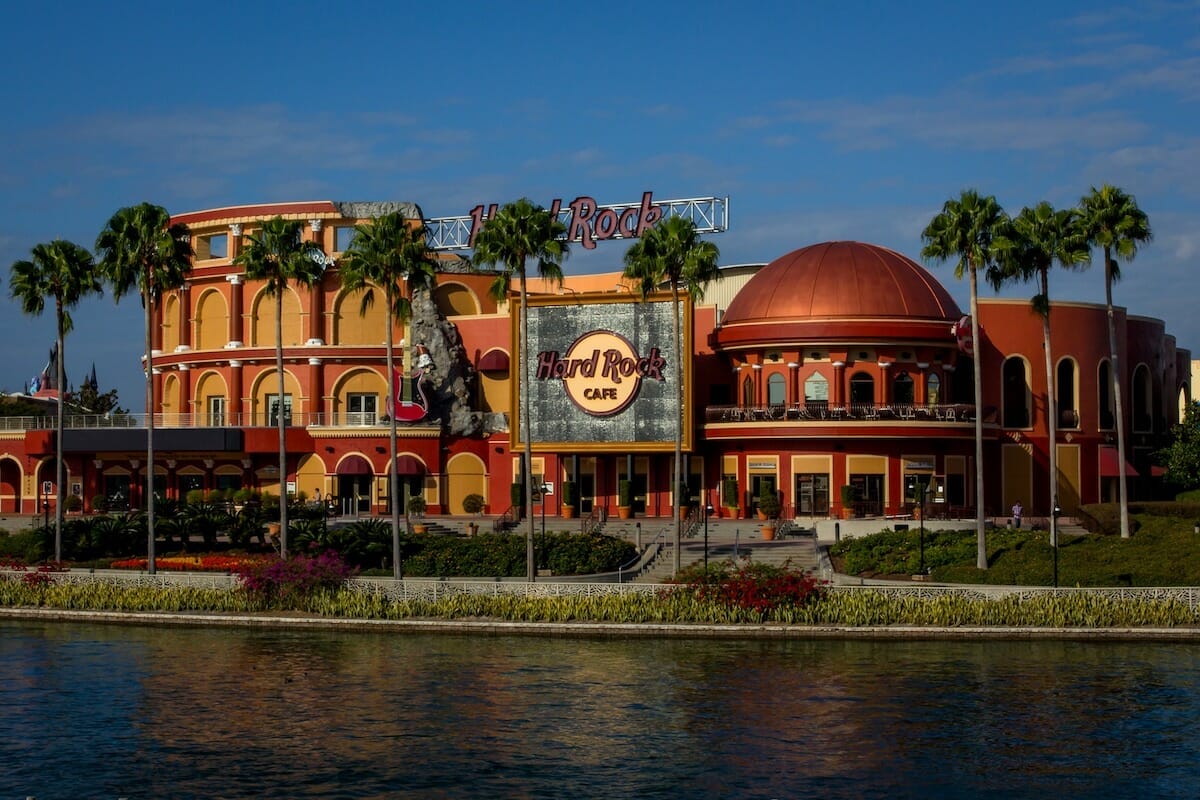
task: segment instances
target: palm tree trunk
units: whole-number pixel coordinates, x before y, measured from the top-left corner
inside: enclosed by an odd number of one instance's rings
[[[148,550],[147,569],[149,574],[156,573],[154,497],[154,448],[153,444],[154,424],[154,390],[152,333],[153,299],[152,277],[147,275],[147,290],[144,298],[145,320],[145,350],[146,354],[145,399],[147,418],[147,446],[146,467],[147,471],[146,486],[147,496],[146,500],[147,514],[147,546]]]
[[[1118,360],[1114,307],[1112,301],[1112,267],[1111,250],[1107,245],[1104,249],[1105,271],[1106,305],[1113,390],[1114,407],[1117,435],[1118,463],[1118,477],[1121,538],[1131,538],[1129,514],[1126,471],[1125,430],[1121,387],[1122,381]]]
[[[63,395],[64,391],[63,384],[65,378],[64,355],[65,340],[64,329],[64,313],[61,299],[56,298],[57,325],[57,342],[56,377],[57,396],[56,445],[56,498],[55,521],[55,562],[62,562],[63,502],[64,498],[63,485],[65,479],[64,458],[64,436],[65,424]]]
[[[1050,517],[1049,526],[1050,547],[1058,547],[1058,525],[1055,510],[1058,506],[1057,478],[1058,474],[1057,463],[1057,428],[1058,416],[1053,369],[1053,359],[1051,343],[1050,314],[1047,270],[1043,269],[1041,273],[1041,292],[1047,306],[1043,318],[1044,352],[1047,385],[1046,396],[1046,410],[1048,426],[1049,486]]]
[[[285,385],[283,365],[282,318],[282,298],[285,287],[279,286],[276,295],[276,318],[275,322],[276,350],[276,363],[278,383],[277,414],[279,461],[279,501],[280,523],[280,546],[281,558],[287,558],[288,525],[287,490],[285,403]]]
[[[677,282],[672,281],[672,315],[674,356],[676,365],[676,401],[677,411],[675,417],[674,467],[673,488],[672,494],[674,498],[673,509],[674,525],[673,548],[673,570],[677,574],[681,568],[681,551],[682,521],[680,517],[681,500],[680,496],[682,447],[683,391],[682,392],[683,368],[682,345],[679,318],[679,294]]]
[[[532,512],[533,489],[532,484],[532,452],[530,422],[529,380],[528,366],[531,361],[527,352],[528,340],[527,289],[526,275],[523,269],[520,275],[521,310],[520,317],[521,360],[518,381],[521,419],[520,430],[524,442],[523,461],[525,504],[528,518],[527,537],[527,581],[534,582],[536,575],[534,552],[534,516]],[[520,262],[524,264],[525,259],[523,255]]]
[[[389,415],[389,445],[390,461],[389,470],[391,509],[393,575],[396,580],[400,580],[402,576],[400,536],[400,505],[402,500],[400,491],[397,461],[398,450],[396,418],[399,400],[395,390],[396,384],[394,366],[394,305],[390,284],[386,292],[388,318],[386,345],[387,378],[389,383],[389,393],[391,397],[391,411]]]
[[[970,295],[972,338],[972,355],[975,411],[975,462],[976,496],[977,554],[977,568],[984,570],[988,569],[986,546],[986,529],[984,505],[983,446],[983,416],[981,408],[982,392],[981,362],[982,350],[979,329],[977,283],[977,271],[973,264],[969,266],[970,278]]]

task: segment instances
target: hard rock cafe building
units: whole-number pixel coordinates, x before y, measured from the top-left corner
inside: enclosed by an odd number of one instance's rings
[[[682,364],[673,355],[672,303],[667,291],[640,302],[616,272],[568,277],[561,288],[530,278],[527,353],[520,348],[518,295],[500,303],[488,297],[493,275],[472,273],[461,259],[446,258],[433,291],[413,296],[414,319],[394,332],[411,390],[398,408],[400,496],[423,495],[430,514],[461,514],[467,494],[481,494],[493,516],[510,508],[510,485],[520,477],[523,436],[532,440],[534,485],[547,484],[545,514],[560,514],[562,482],[576,482],[580,515],[617,512],[619,484],[629,479],[635,516],[668,517],[672,508],[672,463],[679,419],[689,496],[730,513],[750,514],[763,487],[781,492],[786,516],[821,518],[848,514],[883,517],[911,513],[918,482],[929,485],[927,515],[973,517],[976,469],[985,473],[985,513],[1002,517],[1019,500],[1029,516],[1048,513],[1048,414],[1055,414],[1059,496],[1063,510],[1115,497],[1118,464],[1105,308],[1093,304],[1056,302],[1052,311],[1055,408],[1046,409],[1042,325],[1025,300],[980,300],[983,397],[974,401],[970,351],[955,333],[964,314],[935,275],[899,252],[844,240],[806,245],[763,265],[727,267],[698,303],[681,303]],[[195,489],[289,490],[332,499],[345,514],[383,513],[390,502],[384,310],[379,302],[361,314],[362,294],[342,289],[337,266],[356,224],[397,206],[419,216],[416,206],[311,202],[225,208],[178,215],[190,230],[196,255],[189,283],[157,305],[154,331],[156,491],[178,498]],[[1127,436],[1125,466],[1133,496],[1151,496],[1159,485],[1151,456],[1191,398],[1189,352],[1178,348],[1162,322],[1116,310],[1116,321]],[[325,276],[310,290],[288,289],[283,299],[284,397],[279,398],[275,370],[275,302],[232,261],[261,221],[278,215],[305,221],[305,235],[327,254]],[[69,487],[89,508],[94,496],[139,505],[145,480],[145,429],[81,418],[64,437]],[[52,422],[0,430],[0,512],[37,513],[44,481],[54,480],[54,430]],[[518,417],[517,370],[527,369],[531,411],[527,426]],[[278,474],[276,421],[281,412],[287,423],[288,474]],[[984,464],[974,461],[975,415],[983,415]]]

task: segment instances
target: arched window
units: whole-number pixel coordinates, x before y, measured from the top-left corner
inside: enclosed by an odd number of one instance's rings
[[[1145,364],[1140,364],[1134,369],[1132,393],[1133,430],[1139,432],[1151,432],[1153,423],[1151,413],[1152,405],[1152,391],[1149,370]]]
[[[768,377],[767,392],[767,400],[769,405],[782,405],[786,403],[786,380],[784,375],[780,373],[773,373]]]
[[[861,404],[873,404],[875,400],[874,385],[874,378],[866,372],[857,372],[850,379],[850,402]]]
[[[914,388],[914,382],[911,376],[906,372],[901,372],[895,379],[893,383],[893,402],[899,405],[913,405],[915,395]]]
[[[1077,365],[1072,358],[1064,358],[1059,362],[1057,370],[1056,402],[1058,411],[1058,427],[1065,429],[1078,429],[1080,422],[1080,417],[1078,411],[1076,386],[1078,377]]]
[[[806,403],[817,402],[827,402],[829,398],[829,393],[828,382],[824,376],[819,373],[815,373],[806,379],[804,384],[805,398]]]
[[[1004,426],[1011,428],[1025,428],[1030,426],[1029,389],[1027,372],[1025,360],[1018,356],[1011,356],[1005,360],[1002,370],[1003,398],[1004,409],[1003,414]]]
[[[1098,391],[1099,427],[1103,430],[1112,430],[1115,425],[1115,419],[1113,411],[1114,405],[1114,389],[1110,362],[1106,360],[1100,363],[1098,371]]]
[[[941,384],[940,377],[935,373],[927,375],[926,384],[926,404],[932,406],[937,405],[941,403]]]

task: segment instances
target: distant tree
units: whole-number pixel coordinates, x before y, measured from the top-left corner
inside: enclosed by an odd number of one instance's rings
[[[569,245],[563,240],[567,228],[551,212],[523,198],[506,205],[485,222],[475,241],[474,261],[476,265],[499,266],[499,272],[491,287],[491,296],[500,301],[507,299],[514,276],[518,278],[520,295],[519,336],[521,355],[517,378],[521,435],[524,439],[524,458],[522,467],[526,509],[532,509],[532,448],[530,436],[530,412],[528,367],[533,361],[528,355],[527,275],[526,269],[529,258],[535,260],[539,276],[556,283],[562,283],[561,263],[569,255]],[[533,543],[534,539],[534,519],[530,512],[527,533],[527,580],[533,581],[535,574]]]
[[[674,492],[673,529],[674,570],[678,572],[681,566],[681,544],[682,522],[680,515],[682,477],[682,419],[684,404],[682,393],[684,359],[680,329],[680,291],[685,292],[694,300],[701,296],[708,284],[720,278],[719,251],[715,244],[700,239],[693,221],[684,217],[674,216],[662,221],[630,246],[624,257],[624,277],[635,281],[638,292],[643,301],[651,293],[668,284],[672,298],[672,354],[677,373],[676,388],[675,441],[673,486],[677,487]]]
[[[1123,374],[1119,368],[1114,309],[1112,298],[1112,284],[1120,278],[1120,268],[1114,254],[1129,262],[1136,256],[1138,244],[1147,243],[1153,238],[1147,215],[1138,207],[1134,198],[1120,189],[1106,184],[1098,189],[1094,187],[1082,198],[1080,207],[1089,245],[1101,247],[1104,256],[1106,305],[1115,419],[1117,431],[1120,517],[1121,538],[1131,537],[1125,464],[1125,430],[1121,387]]]
[[[973,351],[972,358],[976,412],[975,416],[977,563],[979,569],[987,570],[985,506],[984,502],[982,413],[978,405],[982,402],[981,345],[978,314],[978,273],[982,270],[988,276],[998,268],[994,239],[1007,221],[1007,216],[994,196],[981,196],[974,190],[964,190],[959,198],[946,201],[941,212],[934,217],[922,233],[922,239],[925,243],[922,253],[923,258],[941,261],[956,259],[955,277],[960,280],[965,276],[969,277]]]
[[[57,495],[55,519],[55,561],[62,561],[62,530],[65,490],[65,466],[63,448],[65,422],[62,389],[64,383],[65,337],[73,326],[69,310],[88,294],[100,294],[102,288],[96,276],[96,266],[90,252],[74,243],[62,239],[33,246],[30,259],[12,263],[9,285],[11,297],[20,302],[24,314],[39,316],[44,312],[47,298],[54,300],[57,340],[57,366],[56,385],[60,389],[56,429],[56,473]]]
[[[1167,481],[1184,489],[1200,488],[1200,405],[1194,402],[1187,406],[1183,420],[1171,429],[1172,443],[1156,453],[1158,462],[1167,468],[1165,476]]]
[[[302,221],[286,220],[279,216],[264,222],[258,236],[247,236],[247,246],[235,259],[235,263],[244,267],[247,279],[264,281],[266,295],[275,298],[275,337],[277,384],[278,390],[276,415],[277,419],[280,487],[278,502],[281,528],[281,553],[286,559],[288,538],[287,476],[285,390],[283,359],[282,306],[283,296],[291,284],[310,287],[320,282],[325,266],[315,258],[322,254],[318,245],[302,240]]]
[[[69,402],[82,413],[100,415],[111,414],[126,415],[128,410],[120,406],[118,392],[115,388],[102,393],[98,385],[90,379],[84,381]]]

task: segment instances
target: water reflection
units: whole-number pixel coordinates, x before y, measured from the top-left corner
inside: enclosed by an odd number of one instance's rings
[[[1196,648],[1180,644],[1037,642],[579,640],[398,634],[134,628],[0,622],[0,730],[0,796],[75,797],[568,797],[824,797],[897,796],[1025,797],[1056,792],[1074,796],[1194,796],[1200,788],[1191,725],[1200,709],[1200,668]]]

